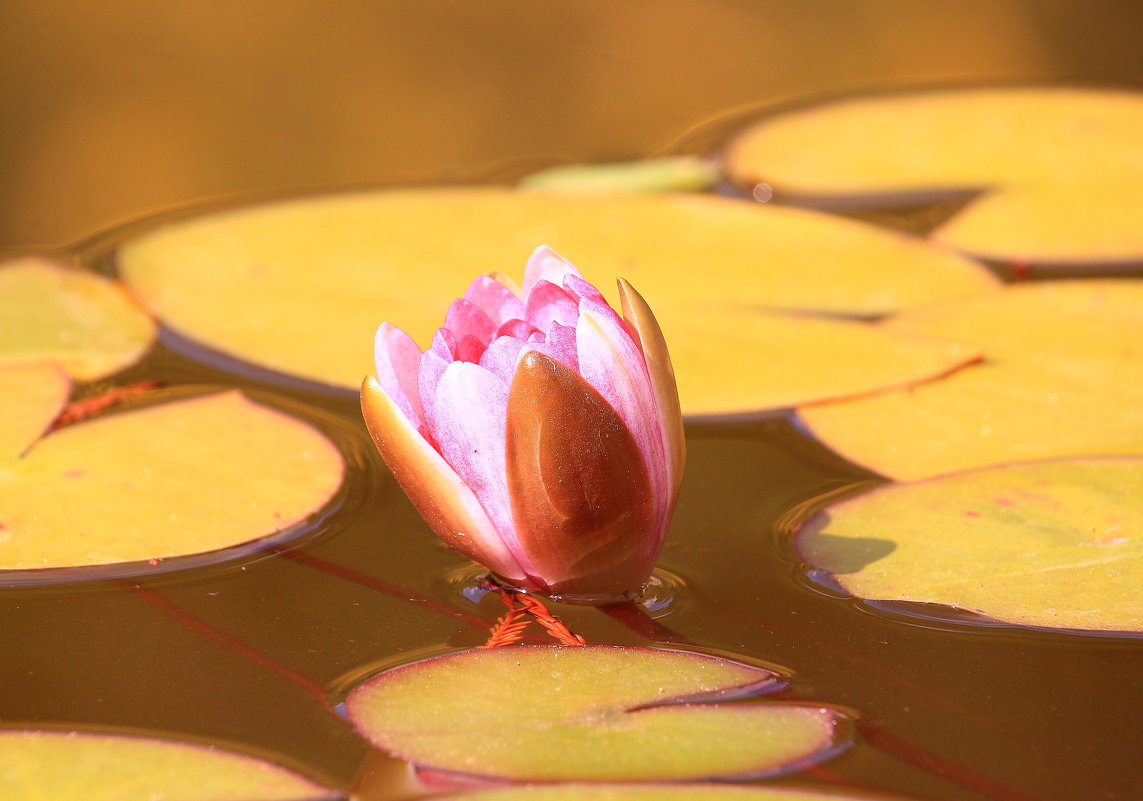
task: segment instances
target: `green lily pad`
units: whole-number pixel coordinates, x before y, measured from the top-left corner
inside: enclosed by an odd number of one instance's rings
[[[72,377],[81,380],[93,380],[113,373],[135,362],[150,346],[155,334],[154,323],[117,284],[99,276],[67,268],[40,258],[29,257],[0,264],[0,366],[56,362]]]
[[[729,174],[746,186],[767,181],[778,194],[839,205],[890,206],[971,191],[988,193],[936,230],[935,239],[966,252],[990,258],[1072,266],[1143,261],[1139,182],[1143,172],[1143,92],[1052,87],[988,87],[860,97],[776,115],[747,130],[732,143],[727,156]]]
[[[342,796],[338,792],[263,759],[207,746],[143,736],[72,731],[7,729],[0,731],[0,783],[5,801],[221,801],[322,801]]]
[[[523,780],[675,780],[772,772],[801,763],[827,751],[834,744],[840,716],[833,709],[774,703],[721,703],[711,699],[731,698],[775,679],[768,671],[711,657],[675,651],[599,646],[577,647],[515,646],[462,652],[411,664],[379,675],[355,689],[346,700],[346,710],[355,727],[373,743],[417,764],[437,769],[482,776]]]
[[[724,784],[647,784],[565,783],[563,784],[512,786],[462,793],[448,796],[466,801],[581,801],[689,801],[894,801],[886,795],[861,796],[802,788],[753,786],[739,786]]]
[[[480,272],[497,271],[518,277],[529,254],[540,244],[550,244],[613,298],[616,277],[626,277],[655,308],[670,305],[715,311],[745,319],[762,307],[877,315],[942,299],[996,290],[998,281],[979,265],[935,246],[858,223],[807,212],[698,195],[596,195],[585,197],[558,193],[493,189],[443,189],[376,192],[315,198],[227,212],[168,226],[124,245],[118,256],[123,278],[147,307],[181,335],[262,367],[354,390],[372,368],[370,344],[379,323],[388,320],[426,346],[449,305]],[[688,380],[702,382],[701,372]]]
[[[912,479],[1009,461],[1086,455],[1143,453],[1143,364],[1139,343],[1143,341],[1143,281],[1050,281],[1020,285],[971,301],[939,305],[902,314],[886,323],[885,328],[947,338],[984,352],[985,362],[965,367],[944,378],[897,391],[798,409],[809,431],[846,458],[891,478]]]
[[[327,503],[341,484],[345,461],[336,446],[304,422],[253,403],[236,391],[106,415],[63,428],[39,441],[21,458],[0,459],[0,571],[82,566],[159,559],[226,548],[272,534],[304,519]]]
[[[655,158],[629,162],[597,164],[576,164],[553,167],[532,174],[519,181],[523,188],[576,193],[701,191],[710,188],[719,180],[720,170],[712,161],[684,156]]]
[[[831,572],[845,590],[860,598],[945,604],[1014,624],[1082,630],[1143,631],[1143,456],[1056,461],[1006,465],[884,487],[828,507],[804,525],[795,537],[798,551],[809,565]]]

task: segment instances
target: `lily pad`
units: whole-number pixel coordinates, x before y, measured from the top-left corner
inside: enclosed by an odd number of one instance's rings
[[[933,232],[934,239],[954,248],[997,262],[1024,262],[1047,265],[1081,267],[1086,264],[1137,264],[1143,261],[1143,182],[1143,171],[1130,175],[1120,173],[1095,180],[1043,180],[1025,185],[999,188],[976,200]]]
[[[321,508],[340,486],[345,465],[338,448],[304,422],[253,403],[235,391],[104,416],[64,428],[37,442],[22,458],[0,460],[0,570],[69,567],[159,559],[235,546],[291,526]]]
[[[73,270],[40,258],[29,257],[0,264],[0,366],[56,362],[74,379],[91,380],[111,374],[133,363],[149,348],[154,336],[154,323],[117,284],[94,274]]]
[[[1143,631],[1143,456],[1005,465],[881,488],[827,508],[803,525],[795,540],[800,554],[810,565],[832,573],[845,590],[860,598],[945,604],[1015,624],[1085,630]]]
[[[790,787],[738,786],[723,784],[650,784],[562,783],[564,784],[509,786],[457,794],[448,797],[474,801],[582,801],[894,801],[886,795],[861,796]]]
[[[668,341],[682,406],[689,415],[712,415],[793,407],[800,404],[851,397],[885,389],[904,387],[942,375],[980,358],[980,351],[952,341],[857,322],[777,313],[758,312],[748,315],[729,315],[718,311],[660,306],[656,313]]]
[[[840,714],[827,708],[771,703],[719,703],[775,680],[770,672],[712,657],[673,651],[602,646],[572,647],[517,646],[462,652],[411,664],[379,675],[352,691],[345,707],[356,729],[377,745],[415,763],[432,768],[482,776],[526,780],[674,780],[775,772],[821,755],[833,745]]]
[[[801,195],[889,195],[940,190],[977,190],[1050,178],[1110,176],[1129,166],[1143,167],[1138,141],[1143,129],[1143,94],[1129,91],[1047,87],[990,87],[871,95],[817,105],[767,118],[738,136],[727,153],[729,175],[742,183],[768,182],[779,192]]]
[[[876,315],[929,302],[995,290],[998,281],[983,267],[934,246],[858,223],[808,212],[696,195],[596,195],[584,197],[555,193],[496,189],[443,189],[374,192],[316,198],[232,211],[168,226],[124,245],[118,256],[124,279],[141,300],[169,326],[186,337],[262,367],[354,390],[372,367],[370,343],[379,322],[387,319],[426,346],[449,304],[477,274],[491,270],[516,274],[537,244],[550,244],[606,292],[618,276],[627,277],[655,309],[667,305],[708,308],[742,316],[762,307]]]
[[[265,760],[214,747],[141,736],[72,731],[0,729],[0,781],[6,801],[186,801],[318,801],[339,798],[342,794]]]
[[[655,158],[629,162],[597,164],[576,164],[553,167],[531,174],[520,181],[520,187],[563,192],[580,192],[585,193],[699,191],[711,188],[719,180],[720,170],[712,161],[684,156]]]
[[[24,366],[0,366],[0,461],[17,456],[43,434],[59,413],[69,396],[71,389],[71,380],[55,365],[50,363]]]
[[[727,152],[728,172],[741,184],[769,183],[778,194],[837,205],[882,206],[929,200],[951,193],[996,192],[975,201],[936,231],[937,239],[961,250],[993,258],[1070,265],[1134,262],[1143,259],[1143,234],[1140,230],[1139,180],[1143,173],[1143,92],[1052,87],[993,87],[868,96],[824,104],[767,118],[738,137]]]
[[[908,389],[798,409],[799,415],[813,435],[850,460],[891,478],[910,479],[1011,461],[1084,455],[1143,453],[1143,364],[1139,343],[1143,341],[1143,281],[1050,281],[1016,286],[987,297],[905,313],[886,323],[885,328],[950,338],[987,354],[984,363],[967,366],[944,378]]]

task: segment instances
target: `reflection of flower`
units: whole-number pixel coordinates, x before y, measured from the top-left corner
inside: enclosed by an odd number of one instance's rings
[[[647,304],[624,280],[619,282],[623,319],[573,266],[544,246],[528,260],[521,294],[502,276],[479,276],[450,308],[429,349],[422,352],[407,334],[385,322],[378,330],[375,347],[377,377],[369,376],[362,387],[363,416],[382,456],[417,508],[442,539],[510,584],[560,597],[602,600],[632,597],[644,588],[665,535],[683,471],[684,451],[681,417],[673,375],[662,334]]]

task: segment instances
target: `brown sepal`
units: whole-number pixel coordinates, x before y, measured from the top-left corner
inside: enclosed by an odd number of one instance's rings
[[[655,557],[655,509],[647,470],[632,434],[599,392],[571,369],[534,350],[524,355],[517,367],[508,397],[506,454],[509,492],[519,541],[553,595],[620,596],[638,593],[648,579]]]

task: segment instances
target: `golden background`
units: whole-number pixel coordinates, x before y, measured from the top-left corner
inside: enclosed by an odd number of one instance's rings
[[[1143,86],[1143,12],[1136,1],[1082,3],[1054,0],[941,2],[813,0],[501,0],[305,1],[138,0],[98,3],[57,0],[6,0],[0,13],[0,210],[0,246],[15,250],[61,247],[105,228],[163,209],[232,194],[388,183],[422,184],[510,178],[558,161],[620,159],[707,148],[753,108],[797,98],[906,85],[1046,80],[1125,86]]]

